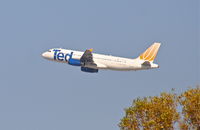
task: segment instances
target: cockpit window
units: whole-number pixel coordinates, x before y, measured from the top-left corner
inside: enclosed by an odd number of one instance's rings
[[[50,50],[47,51],[50,52],[51,52],[51,48]]]

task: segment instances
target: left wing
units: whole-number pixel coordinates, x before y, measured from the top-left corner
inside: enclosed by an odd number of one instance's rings
[[[89,67],[91,66],[91,68],[94,67],[96,68],[97,66],[96,62],[95,64],[94,62],[92,53],[93,49],[87,49],[84,53],[80,59],[80,61],[83,67],[86,67],[84,66]]]
[[[98,71],[96,62],[95,64],[94,62],[92,53],[93,49],[89,49],[87,50],[86,50],[80,59],[81,65],[81,71],[93,73],[97,73]]]

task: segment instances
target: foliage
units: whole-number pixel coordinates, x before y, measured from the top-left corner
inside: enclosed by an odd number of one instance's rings
[[[156,130],[165,129],[169,130],[174,129],[176,123],[180,124],[179,125],[179,128],[183,130],[193,129],[200,130],[200,87],[198,87],[193,89],[189,89],[183,93],[179,96],[173,93],[161,93],[160,96],[138,98],[134,100],[132,106],[126,109],[125,110],[125,117],[122,118],[120,123],[119,126],[122,130],[136,130],[143,129],[145,130],[154,129]],[[177,106],[180,105],[182,109],[182,112],[180,113],[177,112]]]
[[[179,101],[179,102],[182,106],[182,109],[183,119],[184,117],[183,122],[183,128],[184,126],[191,129],[200,129],[200,87],[196,87],[195,89],[190,89],[183,93],[178,97]]]
[[[146,130],[151,129],[173,129],[173,127],[174,123],[178,121],[179,117],[179,115],[177,111],[176,110],[177,103],[176,100],[176,96],[173,94],[163,93],[159,96],[144,98],[141,99],[139,98],[133,101],[133,105],[125,110],[126,114],[126,115],[121,121],[119,125],[122,130],[127,130],[142,129]]]

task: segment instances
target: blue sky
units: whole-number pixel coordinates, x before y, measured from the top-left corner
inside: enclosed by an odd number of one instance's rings
[[[73,0],[69,1],[63,0],[36,0],[32,1],[24,0],[0,0],[0,42],[1,48],[0,81],[0,129],[7,130],[78,130],[114,130],[119,129],[117,125],[124,114],[123,109],[131,105],[133,99],[138,97],[158,95],[162,91],[168,92],[174,87],[178,93],[183,92],[189,86],[194,86],[198,84],[200,79],[199,76],[200,71],[199,64],[199,33],[200,28],[199,23],[199,4],[198,0],[168,0],[164,1],[156,0],[147,1],[143,0]],[[143,71],[118,72],[116,71],[101,71],[97,74],[89,74],[80,71],[80,68],[58,63],[47,61],[41,57],[41,53],[50,48],[58,47],[79,50],[83,51],[89,48],[94,48],[95,53],[109,54],[131,58],[135,58],[154,42],[161,42],[162,44],[155,62],[161,65],[159,69]]]

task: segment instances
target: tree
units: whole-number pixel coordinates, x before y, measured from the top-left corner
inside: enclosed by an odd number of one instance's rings
[[[196,130],[200,130],[200,87],[197,87],[193,89],[191,88],[184,92],[178,96],[174,93],[161,93],[160,96],[138,98],[134,100],[132,106],[126,109],[125,110],[125,117],[122,118],[120,124],[119,122],[119,127],[123,130],[135,130],[142,129],[146,130],[153,129],[157,130],[160,129],[165,129],[170,130],[175,128],[175,124],[178,123],[180,128],[180,129],[185,130],[192,129]],[[182,112],[178,113],[177,108],[178,104],[180,107]]]
[[[192,89],[192,88],[188,90],[181,94],[178,98],[180,100],[178,100],[180,104],[182,107],[183,121],[180,126],[181,127],[184,129],[186,128],[189,129],[193,129],[200,130],[200,87],[198,86],[194,89]]]
[[[176,96],[175,94],[163,93],[162,92],[160,96],[149,97],[145,98],[137,98],[137,99],[133,101],[133,105],[125,110],[126,115],[121,121],[119,125],[119,127],[123,130],[129,130],[142,129],[146,130],[153,129],[173,129],[174,125],[178,120],[179,119],[179,115],[176,109],[177,105]]]

